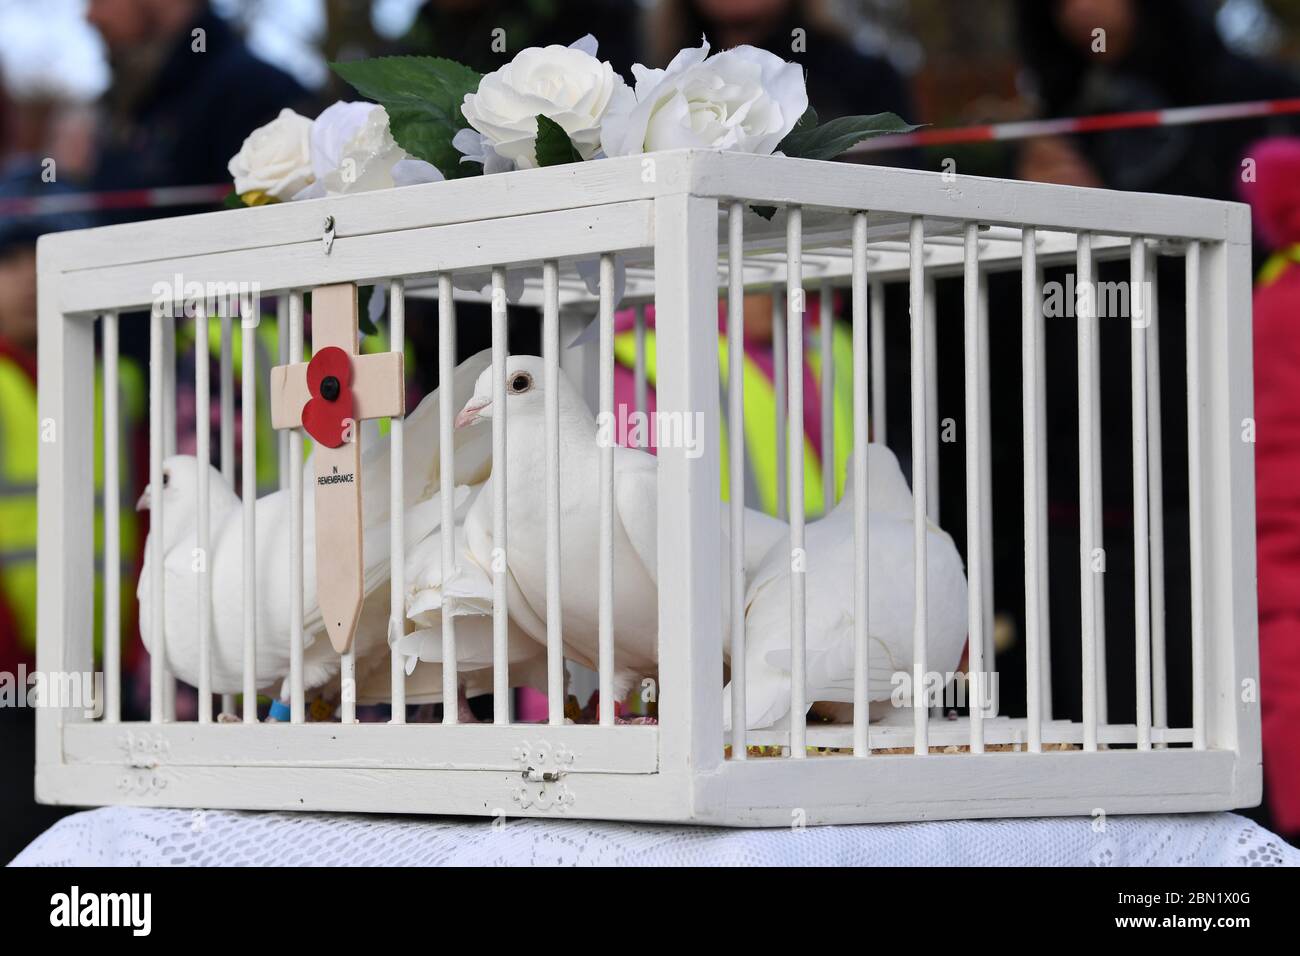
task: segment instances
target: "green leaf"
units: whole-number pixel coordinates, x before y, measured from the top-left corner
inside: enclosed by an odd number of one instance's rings
[[[392,56],[330,64],[332,69],[360,94],[384,106],[390,118],[390,127],[395,141],[411,155],[435,165],[448,179],[481,173],[481,166],[461,165],[461,153],[451,143],[458,130],[468,127],[460,108],[465,96],[477,90],[481,77],[479,73],[452,60],[436,57]]]
[[[841,117],[812,128],[804,129],[797,127],[781,141],[777,148],[786,155],[797,158],[818,159],[833,159],[863,140],[890,133],[905,133],[917,130],[920,126],[909,124],[893,113]]]
[[[538,166],[550,166],[567,164],[581,161],[581,156],[573,145],[568,133],[558,124],[544,115],[537,114],[536,155]]]
[[[791,130],[791,134],[804,131],[810,130],[816,127],[818,123],[818,115],[815,109],[810,105]]]
[[[233,189],[223,197],[222,204],[225,209],[239,209],[246,208],[245,204],[237,193]]]

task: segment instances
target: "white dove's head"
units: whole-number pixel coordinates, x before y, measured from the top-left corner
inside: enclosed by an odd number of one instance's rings
[[[545,371],[543,357],[531,355],[515,355],[506,359],[506,374],[507,419],[521,412],[534,411],[539,415],[543,413],[543,402]],[[493,370],[489,367],[480,374],[475,385],[474,393],[456,417],[455,426],[461,428],[493,417]],[[573,390],[562,370],[558,379],[561,407],[567,407]]]
[[[162,500],[165,529],[163,539],[165,552],[195,526],[197,518],[198,462],[195,457],[187,455],[174,455],[163,460]],[[238,499],[218,470],[209,466],[210,510],[217,511],[228,507]],[[150,510],[152,486],[148,484],[136,503],[136,510],[141,512]]]

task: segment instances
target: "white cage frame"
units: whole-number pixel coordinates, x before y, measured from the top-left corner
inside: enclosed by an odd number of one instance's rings
[[[96,322],[116,350],[117,312],[149,308],[154,282],[178,272],[199,283],[240,277],[287,299],[291,338],[301,343],[301,291],[324,283],[408,280],[413,294],[433,275],[624,254],[629,264],[627,301],[656,303],[660,409],[703,412],[707,430],[698,459],[671,447],[659,452],[659,533],[660,700],[658,726],[491,724],[230,724],[169,722],[158,659],[151,721],[89,720],[79,709],[42,708],[38,713],[36,795],[47,803],[580,817],[765,826],[977,817],[1216,810],[1257,804],[1261,785],[1259,712],[1249,689],[1258,678],[1252,445],[1241,440],[1241,422],[1252,414],[1250,220],[1243,205],[893,169],[689,150],[47,236],[38,244],[41,421],[55,423],[57,439],[40,445],[38,669],[46,674],[92,671],[93,498],[90,473]],[[913,462],[920,516],[934,504],[924,488],[934,458],[933,387],[933,275],[964,275],[967,332],[989,321],[981,296],[985,271],[1020,267],[1028,277],[1045,264],[1075,261],[1086,284],[1094,257],[1127,257],[1139,282],[1154,249],[1187,259],[1189,432],[1193,594],[1193,727],[1168,729],[1159,715],[1122,727],[1099,715],[1096,671],[1085,664],[1083,722],[1051,721],[1035,682],[1029,682],[1030,716],[933,725],[920,707],[911,726],[806,729],[799,719],[787,734],[749,732],[749,743],[788,744],[787,757],[745,760],[742,746],[724,755],[721,704],[719,527],[729,508],[719,500],[719,384],[716,314],[721,290],[786,283],[787,277],[852,286],[856,367],[865,371],[869,283],[908,280],[913,320]],[[973,343],[966,352],[967,398],[985,434],[969,429],[967,487],[988,513],[986,356]],[[558,315],[591,314],[594,298],[550,268],[525,300],[546,307],[546,342],[555,345]],[[1036,575],[1044,481],[1035,429],[1026,429],[1027,568]],[[991,639],[987,551],[971,557],[972,657]],[[167,419],[166,328],[155,324],[151,442],[157,447]],[[1081,409],[1096,399],[1095,317],[1079,314]],[[1134,415],[1145,414],[1150,368],[1144,332],[1134,329]],[[1160,467],[1158,433],[1137,428],[1135,489]],[[1041,387],[1042,351],[1026,305],[1025,365]],[[802,760],[804,740],[854,751]],[[864,438],[869,397],[863,374],[854,426]],[[740,210],[751,203],[783,209],[770,224]],[[612,375],[589,346],[582,360],[595,376]],[[929,754],[927,745],[967,744],[971,752]],[[722,251],[743,249],[744,269],[730,270]],[[982,752],[985,740],[1017,743],[1015,752]],[[601,300],[602,332],[611,335],[613,303]],[[322,220],[335,222],[333,249],[321,246]],[[1030,626],[1031,661],[1048,666]],[[1088,460],[1088,417],[1082,415],[1080,452]],[[1094,500],[1096,477],[1081,483],[1081,500]],[[802,419],[791,415],[791,440],[802,444]],[[394,309],[394,348],[402,341],[400,309]],[[884,747],[913,747],[917,754],[870,753]],[[799,323],[789,323],[789,343],[801,346]],[[1150,679],[1150,646],[1136,658]],[[1042,408],[1027,384],[1025,409]],[[1153,594],[1137,587],[1138,612]],[[977,506],[969,527],[983,538]]]

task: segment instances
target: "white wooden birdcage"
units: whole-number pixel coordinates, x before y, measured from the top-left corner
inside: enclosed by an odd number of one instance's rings
[[[580,817],[766,826],[975,817],[1214,810],[1256,804],[1261,787],[1252,452],[1241,425],[1252,414],[1250,221],[1246,206],[1219,202],[710,151],[677,151],[48,236],[39,242],[39,413],[53,427],[40,448],[38,670],[47,675],[104,671],[103,717],[49,705],[38,713],[37,796],[51,803]],[[404,723],[402,668],[394,663],[394,722],[356,725],[346,700],[339,720],[305,722],[299,681],[290,724],[260,724],[246,700],[244,723],[216,723],[207,687],[195,722],[173,720],[174,681],[155,656],[150,721],[122,722],[115,602],[106,602],[104,657],[94,654],[95,507],[92,470],[97,327],[101,327],[106,421],[115,423],[118,320],[150,325],[151,478],[175,439],[174,321],[148,313],[157,281],[248,282],[281,301],[282,356],[302,353],[302,293],[322,285],[392,283],[391,348],[403,347],[404,296],[439,296],[443,377],[452,369],[453,276],[486,272],[501,289],[506,268],[537,267],[523,301],[538,308],[549,375],[560,366],[560,322],[579,327],[599,315],[600,341],[562,356],[604,412],[613,408],[614,257],[627,267],[626,305],[655,303],[658,409],[703,414],[702,455],[667,446],[658,450],[659,724],[613,725],[608,654],[600,659],[601,723],[565,724],[558,631],[550,633],[550,724],[513,723],[502,693],[493,723]],[[910,299],[910,465],[917,521],[939,513],[936,335],[962,340],[964,360],[965,488],[953,489],[968,537],[970,671],[993,670],[989,323],[1022,325],[1023,471],[997,476],[1024,489],[1026,713],[937,719],[925,706],[873,725],[860,704],[851,725],[807,725],[797,681],[789,729],[723,734],[721,646],[744,636],[719,634],[720,594],[745,582],[722,579],[719,530],[742,500],[720,500],[720,421],[744,415],[732,374],[723,388],[719,370],[717,308],[748,290],[780,289],[797,310],[804,291],[843,286],[853,331],[855,457],[883,432],[884,286],[906,282]],[[1186,319],[1187,475],[1163,469],[1155,324],[1133,322],[1130,365],[1134,520],[1135,722],[1108,719],[1098,577],[1089,562],[1100,533],[1099,363],[1096,310],[1081,299],[1077,327],[1078,419],[1046,420],[1040,269],[1065,264],[1089,287],[1097,261],[1127,260],[1134,289],[1154,288],[1155,258],[1182,260]],[[1045,691],[1046,441],[1079,453],[1079,568],[1081,594],[1081,633],[1081,720],[1057,719]],[[1161,482],[1185,479],[1189,498],[1191,634],[1165,634]],[[1168,725],[1165,644],[1174,637],[1190,646],[1190,725]],[[986,278],[994,271],[1020,272],[1024,294],[1020,314],[989,315]],[[116,594],[118,508],[142,489],[104,495],[105,593]],[[803,448],[803,375],[792,374],[780,442]],[[777,332],[778,366],[802,369],[803,325],[790,320]],[[222,465],[233,461],[232,382],[223,371],[214,394],[222,407]],[[255,392],[244,377],[244,480],[253,485]],[[964,290],[962,311],[938,315],[933,281],[958,276]],[[197,420],[208,422],[207,336],[198,335]],[[574,263],[601,259],[604,294],[589,296]],[[919,614],[911,664],[917,677],[926,671],[925,615]],[[493,347],[505,348],[505,300],[493,296]],[[108,476],[123,455],[112,426],[103,435]],[[731,488],[741,489],[742,442],[731,440]],[[802,469],[791,470],[784,493],[791,503],[803,498]],[[791,548],[803,545],[803,510],[791,506]],[[284,461],[300,460],[302,436],[284,438]],[[401,428],[394,423],[394,472],[401,475]],[[774,756],[749,755],[747,744],[781,748]],[[394,618],[404,616],[400,586],[392,594]],[[325,219],[333,220],[333,245],[321,241]],[[207,428],[200,428],[198,455],[209,454]],[[444,437],[456,410],[442,404]],[[805,650],[796,625],[792,661]],[[399,507],[392,540],[403,541]],[[769,220],[749,207],[777,207]]]

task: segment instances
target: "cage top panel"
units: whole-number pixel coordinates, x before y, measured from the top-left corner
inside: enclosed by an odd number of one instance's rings
[[[934,267],[943,267],[943,239],[960,244],[960,230],[967,220],[1000,229],[1032,225],[1047,233],[1085,231],[1103,235],[1249,242],[1249,213],[1241,204],[960,176],[902,169],[684,149],[322,199],[83,230],[43,237],[39,246],[39,271],[48,277],[75,276],[77,283],[59,283],[57,308],[63,312],[90,312],[148,304],[152,285],[177,273],[202,280],[256,281],[264,293],[340,281],[373,282],[396,276],[483,270],[495,264],[525,266],[549,257],[574,262],[602,251],[622,251],[632,267],[647,264],[660,202],[690,196],[778,209],[771,220],[746,212],[746,256],[755,258],[755,281],[773,281],[760,260],[784,250],[785,206],[803,207],[805,247],[812,253],[847,246],[852,213],[867,209],[875,253],[890,253],[889,242],[904,242],[908,218],[923,217]],[[326,220],[332,221],[335,240],[330,248],[323,241]],[[898,265],[886,259],[876,264],[885,274]]]

